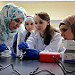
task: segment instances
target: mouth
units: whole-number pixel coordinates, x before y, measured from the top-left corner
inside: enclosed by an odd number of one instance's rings
[[[41,30],[41,28],[37,28],[37,30]]]
[[[29,33],[31,30],[32,29],[28,29]]]
[[[15,27],[13,27],[13,29],[18,29]]]

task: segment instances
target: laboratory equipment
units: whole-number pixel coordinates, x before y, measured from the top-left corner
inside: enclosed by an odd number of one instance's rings
[[[64,57],[63,58],[64,62],[75,62],[75,41],[73,40],[65,40],[64,42],[64,46],[66,49],[64,53]]]
[[[56,52],[46,52],[42,51],[41,53],[40,51],[40,62],[55,62],[53,58],[54,55],[59,61],[60,59],[60,53]]]

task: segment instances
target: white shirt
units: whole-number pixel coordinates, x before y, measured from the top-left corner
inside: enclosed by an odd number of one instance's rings
[[[55,32],[53,37],[49,45],[44,45],[46,44],[43,45],[40,34],[39,33],[39,32],[32,31],[30,37],[27,39],[26,43],[28,44],[29,48],[36,49],[40,50],[40,51],[53,52],[58,52],[59,49],[62,42],[62,39],[60,34],[56,32]]]

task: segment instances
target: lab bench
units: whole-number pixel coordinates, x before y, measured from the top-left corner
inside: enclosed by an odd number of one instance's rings
[[[22,75],[29,75],[31,71],[32,72],[38,67],[40,68],[36,71],[38,72],[42,70],[47,70],[56,75],[64,75],[63,71],[61,69],[57,64],[58,63],[50,63],[40,62],[39,58],[38,60],[26,60],[28,59],[22,60],[17,59],[19,58],[11,57],[0,57],[0,65],[4,66],[4,67],[10,64],[13,64],[14,69]],[[5,69],[1,71],[0,70],[0,75],[17,75],[17,74],[13,72],[15,71],[13,71],[11,66],[10,66]],[[69,72],[69,69],[71,71],[75,70],[75,63],[64,63],[63,61],[63,65],[65,66],[65,70],[66,68]],[[51,75],[47,72],[40,72],[39,74],[35,74],[38,75]],[[73,74],[65,74],[68,75],[75,75],[75,71]]]

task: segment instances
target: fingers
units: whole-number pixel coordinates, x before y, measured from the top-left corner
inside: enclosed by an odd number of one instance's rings
[[[27,51],[32,51],[32,49],[28,48],[24,49]]]
[[[19,50],[22,49],[22,46],[18,45]]]

